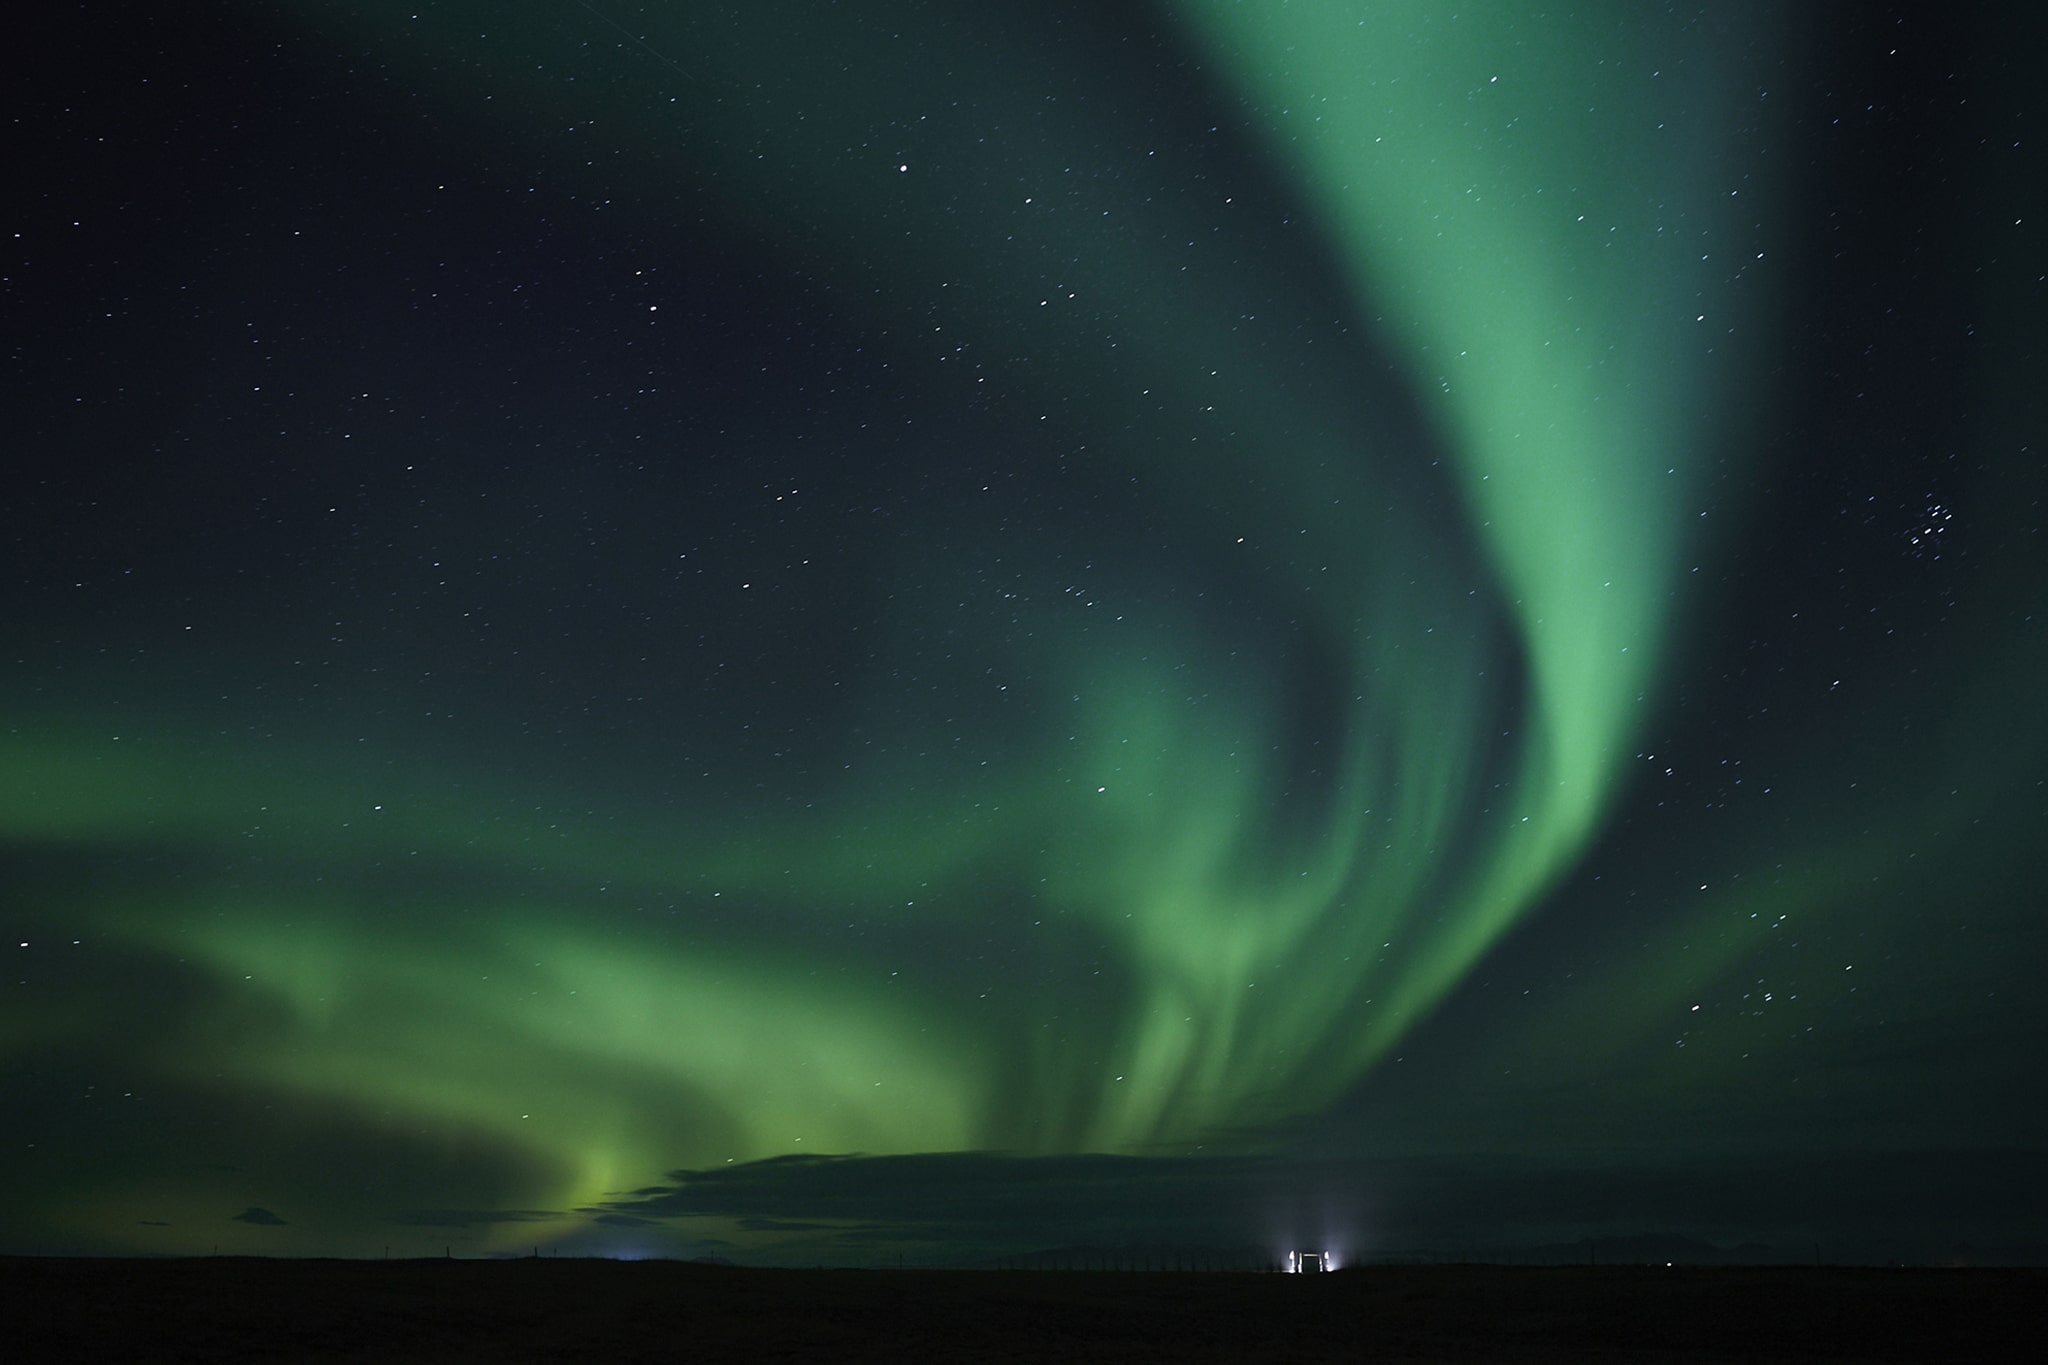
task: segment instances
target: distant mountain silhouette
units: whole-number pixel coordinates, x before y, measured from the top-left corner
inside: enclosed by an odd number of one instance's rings
[[[1591,1238],[1526,1247],[1496,1247],[1475,1249],[1467,1254],[1434,1258],[1482,1263],[1543,1265],[1621,1265],[1752,1266],[1804,1263],[1812,1259],[1811,1254],[1799,1255],[1774,1246],[1749,1241],[1728,1247],[1680,1235],[1652,1233]]]
[[[1263,1247],[1221,1247],[1198,1245],[1148,1244],[1110,1246],[1091,1244],[1037,1250],[994,1258],[989,1264],[996,1269],[1159,1272],[1231,1271],[1236,1272],[1278,1271],[1286,1253]]]

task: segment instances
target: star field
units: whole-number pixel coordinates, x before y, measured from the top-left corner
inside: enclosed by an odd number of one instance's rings
[[[1179,1179],[1270,1180],[1264,1160],[1320,1171],[1353,1246],[1512,1244],[1646,1229],[1875,1248],[2025,1241],[2030,1206],[1929,1176],[1910,1222],[1885,1230],[1812,1170],[1910,1172],[2039,1150],[2044,1110],[2022,1062],[2045,1020],[2029,979],[2043,946],[2041,291],[2038,24],[2013,8],[1451,9],[1435,4],[877,6],[250,3],[38,43],[7,238],[10,605],[0,688],[5,1244],[18,1251],[373,1253],[393,1243],[874,1260],[886,1213],[718,1198],[793,1157],[1014,1159],[1086,1207],[1094,1157],[1127,1159],[1129,1236],[1174,1216]],[[1563,1191],[1518,1222],[1444,1193],[1485,1178]],[[1003,1250],[1002,1223],[901,1236]],[[1219,1212],[1216,1239],[1280,1233]]]

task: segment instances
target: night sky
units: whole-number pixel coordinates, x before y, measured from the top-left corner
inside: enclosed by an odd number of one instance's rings
[[[252,2],[55,8],[10,44],[0,535],[0,1251],[705,1255],[758,1263],[960,1261],[1065,1245],[1329,1245],[1345,1256],[1484,1251],[1650,1232],[1838,1258],[2045,1254],[2048,788],[2042,24],[2033,5],[1368,3]]]

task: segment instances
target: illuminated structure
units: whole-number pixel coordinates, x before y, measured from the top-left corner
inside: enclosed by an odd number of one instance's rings
[[[1286,1268],[1288,1273],[1317,1273],[1336,1269],[1333,1256],[1327,1251],[1290,1251],[1287,1255],[1287,1264]]]

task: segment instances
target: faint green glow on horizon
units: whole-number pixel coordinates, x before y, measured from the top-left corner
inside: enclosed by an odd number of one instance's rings
[[[266,900],[246,905],[214,904],[165,933],[152,910],[138,917],[135,939],[197,956],[221,974],[220,987],[277,1003],[287,1023],[274,1047],[223,1034],[192,1058],[196,1071],[217,1071],[222,1056],[243,1082],[288,1094],[343,1096],[452,1130],[482,1133],[512,1149],[536,1143],[568,1157],[571,1169],[569,1204],[590,1204],[659,1173],[665,1150],[748,1155],[791,1150],[860,1151],[887,1149],[912,1130],[939,1151],[967,1145],[986,1079],[972,1073],[959,1041],[927,1027],[933,1012],[826,979],[795,986],[785,963],[762,954],[721,953],[680,957],[661,943],[578,930],[579,907],[475,907],[490,929],[480,934],[413,933],[399,951],[362,929],[358,909]]]

